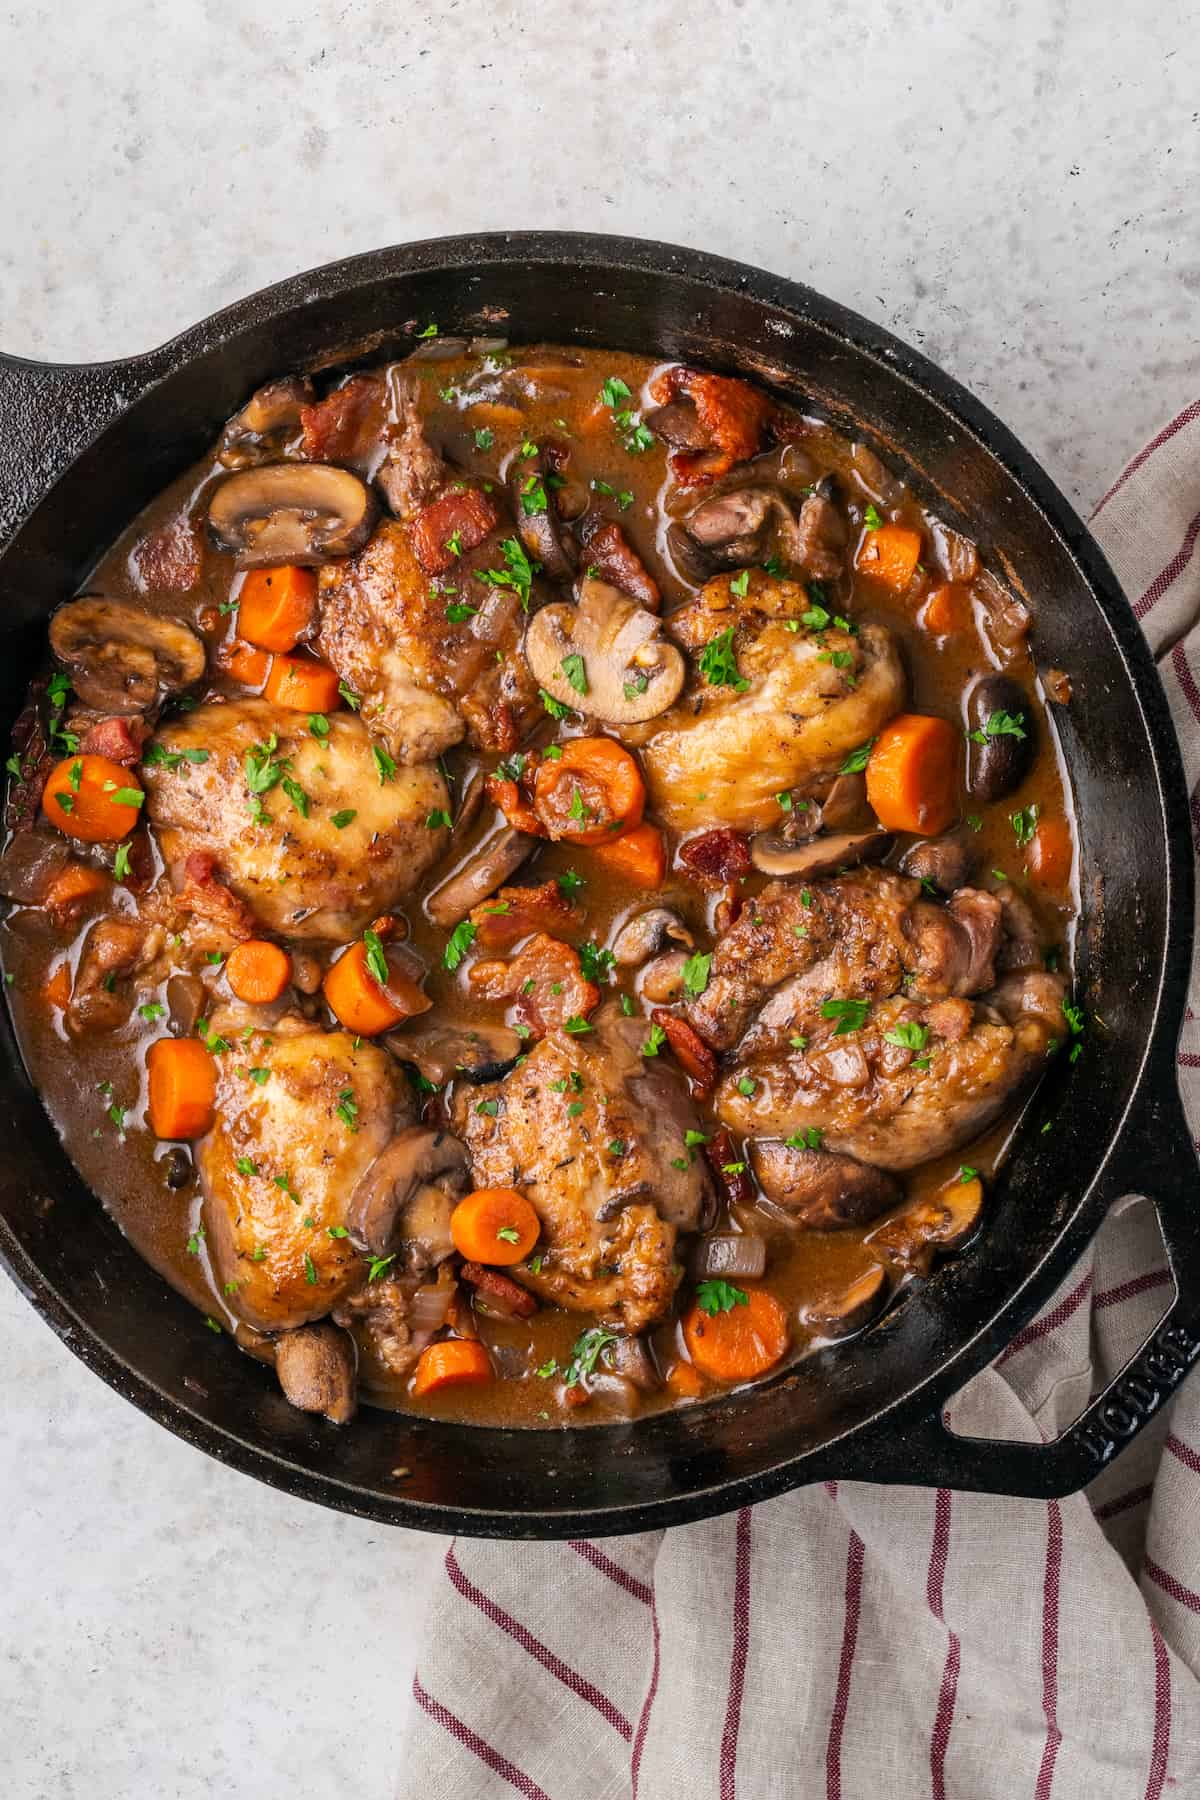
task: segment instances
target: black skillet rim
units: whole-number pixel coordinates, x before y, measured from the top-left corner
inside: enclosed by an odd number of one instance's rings
[[[138,399],[197,355],[220,348],[249,327],[295,307],[395,275],[427,270],[475,276],[514,262],[585,265],[604,270],[684,277],[714,290],[734,292],[798,317],[882,364],[926,394],[1016,482],[1068,553],[1112,633],[1130,689],[1146,724],[1163,822],[1169,892],[1161,974],[1139,1067],[1107,1149],[1060,1234],[985,1323],[900,1398],[813,1450],[805,1450],[752,1476],[730,1477],[689,1493],[630,1506],[612,1505],[585,1510],[496,1511],[395,1498],[305,1469],[208,1421],[131,1366],[76,1316],[0,1220],[0,1259],[37,1311],[81,1360],[140,1410],[195,1447],[290,1494],[374,1520],[437,1532],[515,1538],[550,1538],[625,1533],[714,1516],[836,1474],[871,1479],[871,1463],[859,1453],[885,1427],[901,1443],[990,1360],[1051,1295],[1099,1225],[1107,1200],[1098,1190],[1155,1078],[1174,1080],[1174,1054],[1191,965],[1193,869],[1189,810],[1182,761],[1163,690],[1138,624],[1106,560],[1069,502],[1008,428],[954,379],[892,334],[801,283],[683,246],[597,234],[534,231],[437,238],[376,250],[290,277],[213,314],[142,357],[90,367],[147,371]],[[111,418],[78,447],[35,504],[40,508],[80,455],[107,431]]]

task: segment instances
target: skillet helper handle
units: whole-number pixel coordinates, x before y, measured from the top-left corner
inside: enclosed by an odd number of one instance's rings
[[[1077,1492],[1091,1482],[1173,1395],[1200,1356],[1200,1164],[1172,1071],[1170,1081],[1159,1094],[1145,1094],[1102,1178],[1110,1203],[1127,1193],[1145,1195],[1156,1207],[1176,1291],[1169,1308],[1144,1345],[1060,1438],[1043,1445],[963,1437],[946,1428],[941,1411],[871,1451],[882,1451],[882,1464],[864,1479],[902,1481],[1037,1498],[1061,1497]]]
[[[0,354],[0,553],[5,549],[18,527],[78,452],[145,388],[149,373],[141,359],[94,364],[68,365],[35,362]]]

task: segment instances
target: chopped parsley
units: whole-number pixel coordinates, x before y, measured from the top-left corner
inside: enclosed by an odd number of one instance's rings
[[[115,879],[119,881],[125,880],[130,875],[130,858],[129,847],[127,843],[120,843],[117,848],[114,860],[113,871]]]
[[[520,1242],[520,1232],[515,1226],[503,1226],[497,1230],[496,1235],[498,1239],[515,1244]]]
[[[378,774],[379,782],[381,786],[392,781],[397,771],[397,766],[394,760],[379,743],[373,743],[372,748],[373,757]]]
[[[430,830],[449,829],[452,825],[452,820],[448,811],[442,808],[430,810],[425,820],[425,827]]]
[[[158,1002],[149,1002],[139,1006],[138,1011],[141,1017],[148,1022],[153,1022],[163,1017],[166,1010],[165,1006]]]
[[[306,1251],[304,1255],[305,1281],[308,1285],[317,1286],[318,1278],[317,1271],[311,1255]]]
[[[546,513],[548,509],[548,500],[545,487],[537,474],[533,473],[521,484],[520,493],[522,512],[524,516],[531,517]]]
[[[396,1253],[394,1252],[385,1257],[375,1256],[371,1258],[368,1273],[368,1281],[373,1282],[380,1278],[394,1261]]]
[[[904,1021],[883,1033],[884,1039],[887,1043],[916,1052],[924,1051],[929,1035],[929,1027],[921,1025],[914,1021]]]
[[[309,816],[309,798],[304,789],[293,778],[285,776],[280,783],[282,790],[293,806],[306,820]]]
[[[259,1168],[251,1158],[243,1156],[237,1159],[235,1165],[237,1172],[246,1177],[258,1176]]]
[[[1062,1005],[1063,1016],[1067,1023],[1072,1041],[1069,1053],[1069,1061],[1074,1064],[1082,1053],[1081,1039],[1086,1027],[1086,1017],[1083,1009],[1064,998]]]
[[[862,772],[866,769],[876,740],[872,738],[849,753],[839,768],[839,774],[850,774]]]
[[[337,1116],[352,1134],[358,1132],[358,1105],[352,1088],[346,1088],[340,1092],[335,1110]]]
[[[523,610],[528,611],[532,579],[534,574],[540,569],[540,564],[531,564],[518,538],[512,537],[502,540],[500,547],[506,567],[500,570],[492,569],[475,572],[475,578],[493,586],[511,589],[517,593]]]
[[[608,376],[603,383],[600,392],[600,401],[606,406],[614,410],[620,407],[622,401],[632,398],[631,388],[618,376]]]
[[[327,740],[330,734],[330,727],[328,719],[324,714],[315,713],[308,716],[308,729],[310,734],[319,741]]]
[[[746,597],[748,593],[749,581],[749,570],[743,569],[729,581],[729,593],[738,597]]]
[[[560,721],[566,719],[571,715],[571,709],[559,701],[544,688],[539,688],[539,695],[545,710],[553,719]]]
[[[578,1015],[573,1015],[564,1021],[563,1030],[567,1033],[573,1035],[580,1035],[591,1032],[593,1028],[587,1020]]]
[[[357,816],[357,809],[344,809],[332,814],[332,823],[336,829],[341,830],[348,826]]]
[[[205,764],[210,758],[210,752],[203,748],[188,748],[177,751],[169,751],[158,743],[152,743],[147,748],[142,758],[143,766],[161,766],[173,773],[184,762],[195,765]]]
[[[1025,848],[1032,840],[1036,830],[1040,812],[1039,803],[1033,802],[1028,806],[1011,814],[1010,819],[1018,847]]]
[[[666,1038],[665,1029],[659,1023],[652,1023],[647,1038],[640,1048],[640,1054],[644,1057],[657,1056]]]
[[[823,1017],[838,1021],[833,1036],[841,1035],[861,1029],[866,1020],[870,1005],[869,1001],[860,999],[829,999],[822,1004],[821,1012]]]
[[[445,616],[452,623],[462,623],[469,619],[477,614],[478,609],[466,601],[455,601],[445,606]]]
[[[755,1093],[757,1084],[754,1079],[748,1076],[744,1076],[739,1079],[737,1085],[739,1093],[746,1097],[750,1097]]]
[[[739,672],[733,647],[734,627],[730,626],[707,644],[702,651],[698,660],[698,666],[701,674],[709,686],[729,686],[736,692],[743,692],[751,685]]]
[[[600,1326],[595,1326],[583,1332],[572,1346],[571,1359],[565,1371],[566,1386],[579,1385],[584,1378],[595,1374],[600,1357],[618,1340],[617,1335]]]
[[[718,1279],[700,1281],[696,1288],[697,1303],[704,1313],[714,1315],[731,1312],[736,1305],[749,1305],[749,1297],[745,1291],[726,1281]]]
[[[561,893],[568,898],[586,884],[586,878],[580,876],[573,870],[569,869],[558,874],[555,879]]]
[[[373,979],[382,987],[386,987],[389,977],[389,970],[381,939],[375,931],[369,929],[364,932],[363,938],[366,966]]]
[[[339,681],[338,693],[341,698],[352,710],[357,712],[361,706],[361,698],[354,693],[344,681]]]
[[[475,447],[480,450],[485,451],[490,450],[494,444],[494,433],[490,427],[476,428],[473,435]]]
[[[864,528],[869,531],[877,530],[884,524],[884,520],[874,503],[868,503],[864,513]]]
[[[790,1148],[818,1150],[822,1147],[824,1135],[823,1129],[816,1127],[810,1127],[792,1134],[784,1140],[785,1146]]]
[[[468,920],[463,920],[454,929],[445,947],[443,954],[443,962],[446,969],[452,972],[458,968],[474,941],[477,934],[477,927]]]
[[[560,666],[563,674],[571,688],[580,695],[588,694],[589,686],[584,659],[580,654],[572,653],[563,658]]]
[[[972,741],[981,745],[994,738],[1002,736],[1011,736],[1019,740],[1024,739],[1027,735],[1024,729],[1024,713],[1013,715],[1003,710],[995,710],[981,726],[967,734]]]
[[[958,1171],[958,1179],[963,1184],[967,1184],[976,1179],[978,1175],[978,1170],[967,1165],[961,1165]]]
[[[819,632],[824,631],[829,625],[831,621],[831,615],[825,607],[815,601],[801,616],[801,622],[812,631]]]
[[[579,953],[582,973],[585,980],[599,985],[603,985],[615,963],[615,957],[611,950],[589,941],[579,945]]]
[[[682,967],[682,977],[685,990],[690,996],[697,996],[704,992],[708,984],[711,969],[712,953],[695,953],[686,959]]]

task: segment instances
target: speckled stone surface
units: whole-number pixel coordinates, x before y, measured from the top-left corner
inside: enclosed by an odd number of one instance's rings
[[[993,406],[1080,504],[1092,501],[1127,454],[1200,386],[1198,236],[1200,9],[1190,0],[1131,7],[1125,0],[854,0],[840,8],[748,0],[701,8],[665,0],[582,9],[556,0],[447,0],[433,8],[399,1],[99,0],[83,7],[23,4],[0,17],[0,349],[56,361],[138,353],[235,297],[296,270],[390,242],[463,230],[561,226],[670,238],[800,277],[915,341]],[[307,1508],[207,1460],[143,1420],[77,1364],[6,1283],[0,1285],[0,1766],[6,1800],[384,1799],[391,1791],[417,1621],[438,1543]]]

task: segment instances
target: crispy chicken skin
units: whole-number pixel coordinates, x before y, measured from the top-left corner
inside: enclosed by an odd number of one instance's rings
[[[323,1032],[294,1017],[267,1034],[236,1040],[219,1055],[216,1123],[197,1147],[206,1238],[216,1277],[234,1311],[250,1326],[277,1331],[320,1318],[364,1280],[367,1267],[346,1236],[329,1235],[345,1226],[348,1201],[358,1181],[390,1140],[409,1103],[406,1087],[394,1061],[377,1045],[354,1041],[345,1031]],[[349,1089],[357,1109],[352,1132],[336,1109]]]
[[[326,565],[320,572],[320,629],[316,649],[362,700],[362,717],[371,732],[385,739],[394,758],[404,763],[429,760],[466,737],[474,747],[508,752],[516,747],[541,711],[536,687],[519,649],[526,619],[514,587],[476,580],[478,571],[508,572],[503,545],[515,530],[498,486],[464,481],[426,440],[420,418],[417,383],[394,367],[388,372],[387,453],[378,477],[397,518],[383,522],[358,556]],[[464,617],[448,617],[447,608],[474,608]]]
[[[313,737],[304,714],[255,699],[205,704],[162,728],[154,742],[168,755],[186,753],[176,768],[161,760],[144,766],[148,810],[176,889],[186,890],[188,857],[199,851],[213,856],[220,877],[265,927],[293,938],[343,941],[356,935],[375,917],[414,891],[445,845],[446,830],[426,826],[429,815],[448,806],[446,783],[434,764],[399,768],[389,780],[381,781],[365,726],[351,713],[330,714],[328,738]],[[255,796],[247,783],[247,755],[263,766],[287,763],[275,783]],[[282,784],[295,782],[308,808],[307,817]],[[185,760],[188,750],[208,752],[203,764]],[[332,821],[348,811],[353,817],[339,829]],[[255,819],[250,805],[256,797],[265,816]]]
[[[823,1148],[893,1172],[908,1170],[964,1144],[990,1125],[1012,1098],[1044,1065],[1052,1042],[1062,1038],[1064,983],[1060,975],[1032,971],[1012,976],[972,1009],[970,1026],[962,1036],[942,1036],[936,1006],[923,1009],[899,994],[874,1005],[861,1029],[837,1038],[834,1021],[822,1021],[804,1049],[747,1061],[722,1080],[715,1094],[716,1110],[730,1127],[756,1137],[800,1133],[815,1127],[823,1134]],[[887,1033],[912,1022],[929,1031],[920,1052],[887,1041]]]
[[[593,1312],[633,1333],[666,1315],[682,1272],[676,1259],[677,1231],[696,1229],[710,1202],[711,1186],[706,1164],[685,1142],[685,1131],[701,1129],[683,1081],[665,1059],[644,1058],[638,1054],[648,1026],[605,1009],[594,1019],[594,1031],[574,1037],[554,1028],[504,1080],[481,1087],[461,1087],[452,1109],[452,1124],[469,1148],[477,1187],[516,1186],[532,1202],[542,1223],[540,1272],[522,1265],[513,1273],[540,1296],[573,1310]],[[496,1101],[495,1116],[481,1109]]]
[[[720,824],[754,832],[779,823],[778,795],[836,771],[849,753],[877,734],[884,722],[903,708],[907,684],[893,637],[884,628],[867,624],[854,634],[829,626],[820,632],[802,622],[813,606],[802,584],[751,570],[744,598],[730,592],[730,575],[714,577],[695,601],[672,616],[668,631],[690,654],[692,673],[682,698],[662,717],[626,736],[641,747],[651,806],[667,824],[682,831]],[[737,679],[746,686],[708,680],[699,665],[703,650],[732,626]]]

